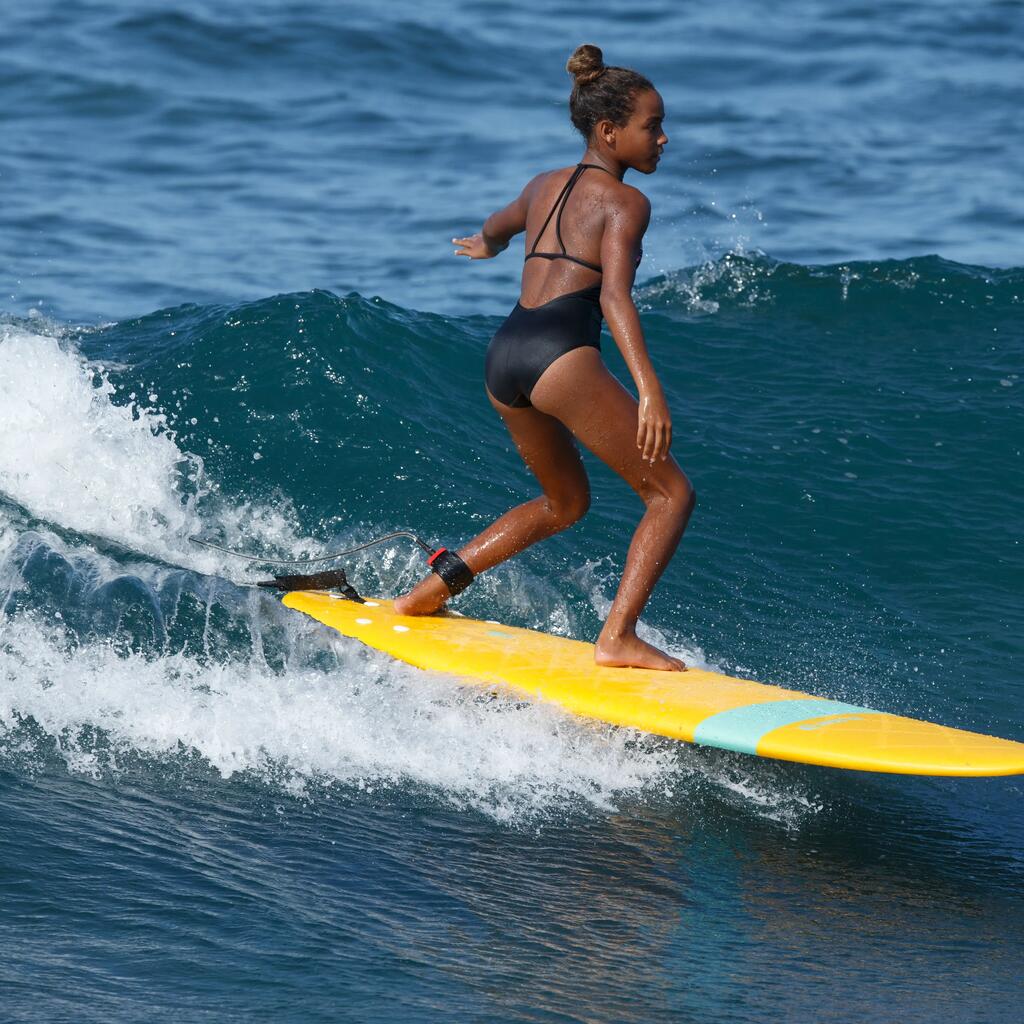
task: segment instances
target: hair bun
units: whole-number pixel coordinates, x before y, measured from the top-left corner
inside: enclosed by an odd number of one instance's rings
[[[595,80],[605,72],[606,66],[603,61],[603,54],[600,48],[592,44],[583,44],[577,48],[569,59],[566,66],[567,72],[574,76],[576,87],[584,86]]]

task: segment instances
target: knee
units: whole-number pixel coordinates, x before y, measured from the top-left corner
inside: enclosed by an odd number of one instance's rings
[[[558,531],[566,529],[581,519],[588,512],[590,505],[590,494],[587,490],[573,493],[556,499],[548,497],[546,501],[554,528]]]
[[[681,470],[677,470],[651,486],[643,496],[645,503],[649,506],[656,503],[665,505],[682,518],[688,519],[696,504],[696,492],[689,478]]]
[[[684,510],[687,517],[691,514],[696,504],[697,498],[696,491],[688,477],[683,473],[683,485],[679,500]]]

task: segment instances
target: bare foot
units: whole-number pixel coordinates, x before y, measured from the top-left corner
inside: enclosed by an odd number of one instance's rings
[[[687,667],[683,661],[668,655],[639,638],[635,633],[612,637],[600,636],[595,649],[595,661],[598,665],[613,667],[631,667],[649,669],[675,671],[685,671]]]

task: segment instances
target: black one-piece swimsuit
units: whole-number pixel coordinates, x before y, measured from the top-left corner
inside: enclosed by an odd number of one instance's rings
[[[560,356],[578,347],[591,346],[599,349],[602,318],[600,306],[600,284],[564,294],[536,307],[525,307],[518,303],[491,340],[486,354],[485,379],[488,390],[499,401],[508,406],[530,407],[530,393],[542,374]],[[568,259],[600,273],[602,267],[567,253],[560,231],[562,213],[570,192],[587,168],[606,169],[597,165],[580,163],[576,168],[557,198],[526,258]],[[561,253],[536,252],[536,246],[557,209],[556,234]]]

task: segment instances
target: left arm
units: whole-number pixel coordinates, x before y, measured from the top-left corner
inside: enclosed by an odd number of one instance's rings
[[[619,202],[607,211],[601,246],[602,283],[600,298],[601,308],[613,337],[632,376],[638,392],[638,426],[636,442],[643,460],[653,463],[667,458],[672,438],[671,417],[662,387],[654,370],[647,348],[639,316],[632,298],[632,288],[642,239],[650,219],[650,202],[637,190],[627,187]]]

